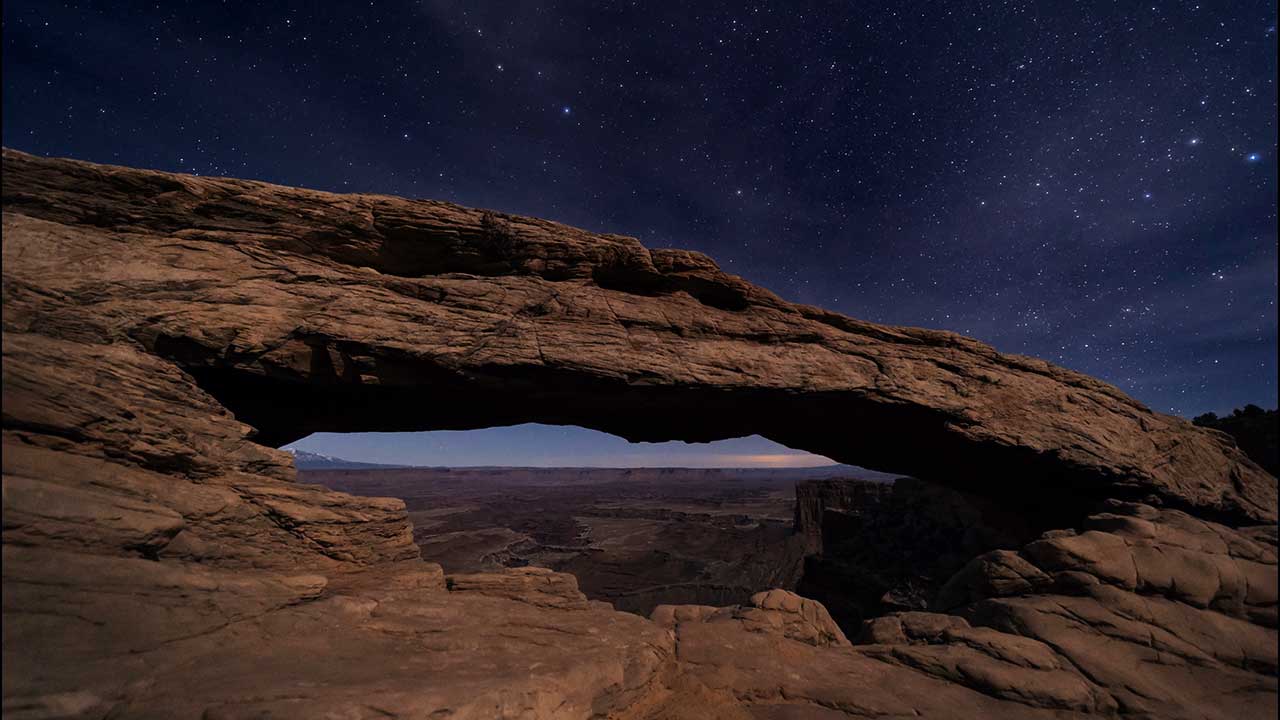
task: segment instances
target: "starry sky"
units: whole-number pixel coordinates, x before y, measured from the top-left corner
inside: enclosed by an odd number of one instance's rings
[[[954,2],[848,3],[374,1],[357,3],[8,2],[3,5],[3,142],[27,152],[178,171],[252,178],[313,188],[437,198],[635,236],[652,246],[686,247],[709,253],[725,268],[784,296],[873,321],[950,329],[1103,378],[1160,411],[1188,416],[1252,403],[1277,406],[1277,269],[1276,10],[1271,3]],[[492,465],[494,452],[531,443],[572,454],[595,436],[583,430],[525,427],[493,432],[464,456]],[[785,452],[761,439],[698,451],[727,456]],[[680,447],[620,446],[614,456],[686,457]]]

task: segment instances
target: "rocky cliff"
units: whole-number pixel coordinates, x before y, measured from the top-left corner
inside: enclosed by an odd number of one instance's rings
[[[646,249],[633,239],[435,202],[320,192],[38,158],[4,151],[3,326],[3,708],[8,717],[372,717],[537,718],[1060,717],[1087,714],[1231,718],[1276,714],[1276,483],[1220,435],[1150,411],[1108,385],[1035,359],[1005,355],[952,333],[874,325],[782,300],[722,271],[698,253]],[[351,496],[296,482],[291,456],[274,447],[314,431],[457,429],[529,421],[578,424],[641,440],[707,440],[756,433],[842,461],[903,471],[968,491],[1058,527],[1021,548],[976,556],[944,587],[946,613],[885,615],[852,646],[819,605],[782,592],[762,594],[741,608],[662,607],[655,623],[583,599],[570,575],[526,570],[448,578],[418,555],[401,502]]]
[[[972,558],[995,549],[1016,549],[1047,528],[1037,524],[1037,516],[1011,509],[992,500],[913,478],[901,478],[892,483],[845,479],[810,481],[796,485],[797,531],[809,552],[796,592],[823,603],[843,629],[856,636],[864,619],[899,610],[922,610],[932,607],[940,587]]]
[[[829,512],[853,515],[874,513],[893,495],[894,483],[852,479],[833,479],[798,482],[795,490],[796,500],[795,507],[794,530],[803,540],[809,552],[821,552],[823,545],[824,520]]]

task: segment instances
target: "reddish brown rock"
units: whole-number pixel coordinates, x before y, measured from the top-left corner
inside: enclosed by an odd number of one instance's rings
[[[874,514],[891,499],[895,485],[891,483],[856,479],[827,479],[799,482],[796,486],[796,501],[794,529],[803,539],[809,552],[821,552],[823,545],[823,531],[824,517],[828,511],[855,514]]]
[[[1107,512],[1086,518],[1083,533],[1056,532],[1027,546],[1016,556],[977,557],[957,578],[972,600],[987,588],[993,592],[958,611],[973,623],[1043,642],[1112,696],[1121,712],[1165,717],[1208,718],[1264,717],[1276,710],[1277,669],[1276,596],[1277,577],[1276,548],[1264,535],[1193,518],[1182,512],[1117,501]]]
[[[447,587],[452,591],[459,593],[472,593],[485,596],[506,598],[542,607],[581,609],[589,607],[590,601],[579,591],[577,582],[573,575],[556,572],[540,567],[507,568],[501,572],[460,574],[446,576]]]
[[[651,619],[659,625],[675,630],[680,624],[698,622],[726,622],[735,624],[742,632],[770,634],[818,647],[850,645],[849,641],[821,604],[780,588],[754,594],[749,605],[720,608],[697,605],[660,605],[652,612]]]
[[[1037,360],[1007,355],[952,333],[874,325],[784,301],[724,272],[697,253],[647,249],[632,239],[434,202],[361,195],[341,196],[238,180],[199,178],[40,158],[4,151],[3,326],[3,706],[6,717],[306,717],[605,718],[1069,717],[1118,712],[1150,717],[1267,717],[1276,714],[1275,482],[1221,436],[1150,411],[1106,384]],[[527,421],[580,424],[643,440],[706,440],[757,433],[840,460],[901,471],[966,490],[1058,528],[1012,556],[985,556],[947,587],[955,618],[898,619],[905,641],[849,646],[821,605],[783,592],[764,593],[748,608],[671,610],[660,624],[585,601],[565,576],[527,571],[452,577],[418,556],[403,505],[296,483],[290,455],[271,447],[314,431],[468,428]]]
[[[441,203],[364,195],[335,195],[239,180],[199,178],[41,158],[5,151],[6,333],[30,353],[47,338],[97,346],[98,364],[150,366],[158,381],[178,369],[258,431],[258,440],[275,445],[320,430],[461,428],[527,421],[574,423],[641,440],[703,440],[757,433],[831,457],[1019,499],[1048,509],[1078,509],[1077,498],[1150,497],[1221,518],[1272,522],[1275,518],[1276,482],[1222,436],[1151,411],[1104,383],[1032,358],[1004,355],[969,338],[938,331],[880,326],[787,302],[724,272],[696,252],[645,249],[634,239]],[[114,416],[110,425],[87,428],[85,442],[108,430],[140,432],[131,453],[173,454],[197,466],[213,437],[149,437],[145,423]],[[33,402],[23,404],[23,423],[38,423]],[[141,386],[153,406],[163,391]]]

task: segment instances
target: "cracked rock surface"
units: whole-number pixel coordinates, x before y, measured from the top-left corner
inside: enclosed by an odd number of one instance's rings
[[[646,249],[633,239],[435,202],[321,192],[37,158],[5,150],[3,194],[3,707],[6,717],[450,717],[455,718],[1274,717],[1276,710],[1276,482],[1221,435],[1151,411],[1106,384],[1032,358],[1010,356],[953,333],[875,325],[785,301],[724,272],[698,253]],[[1057,527],[1022,547],[977,556],[944,585],[928,610],[872,619],[852,645],[820,604],[779,590],[759,594],[745,607],[664,606],[649,621],[585,599],[571,576],[532,569],[449,576],[419,554],[401,501],[352,496],[297,482],[290,456],[274,447],[317,430],[459,429],[529,421],[586,425],[638,440],[706,440],[756,433],[845,462],[892,468],[985,497]]]

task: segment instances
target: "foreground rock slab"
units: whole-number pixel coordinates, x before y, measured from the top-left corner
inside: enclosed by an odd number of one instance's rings
[[[425,563],[336,579],[309,576],[285,578],[257,573],[211,573],[197,566],[141,560],[89,560],[49,550],[5,549],[5,717],[176,717],[213,718],[308,717],[581,717],[622,712],[653,692],[675,652],[670,634],[634,615],[592,607],[579,595],[580,608],[552,610],[522,600],[448,592],[438,567]],[[10,601],[32,610],[8,609]],[[106,573],[120,584],[105,585]]]

